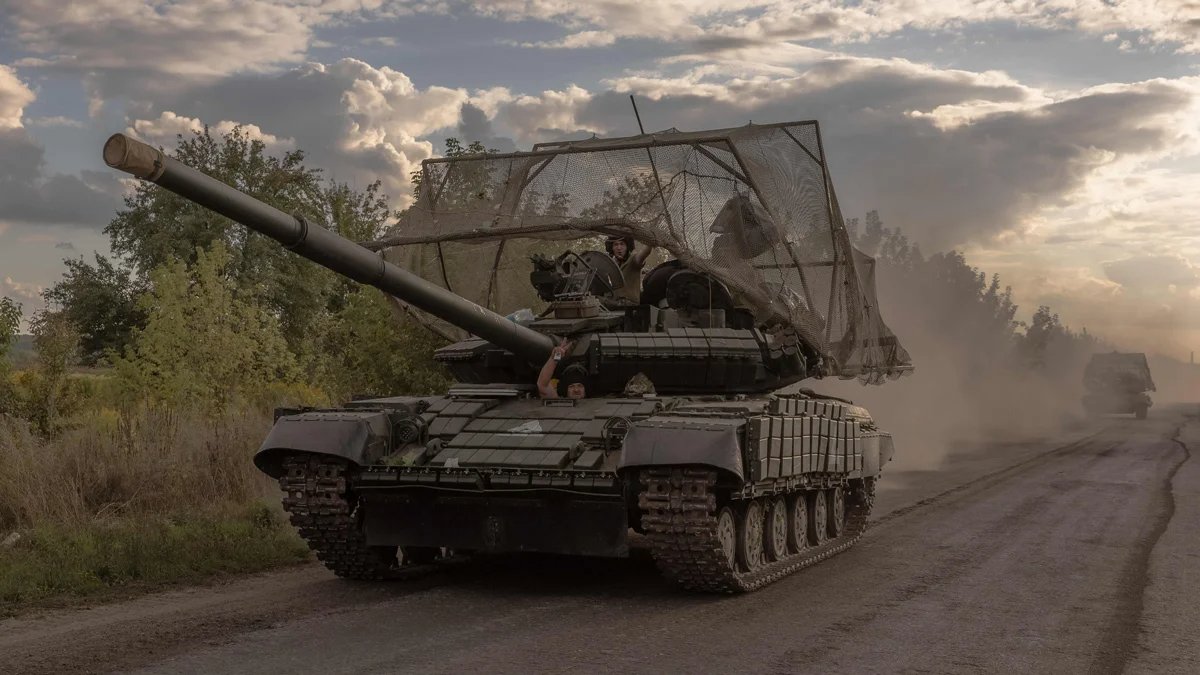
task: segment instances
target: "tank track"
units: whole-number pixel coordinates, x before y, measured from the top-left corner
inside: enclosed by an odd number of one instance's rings
[[[717,473],[711,470],[685,467],[666,467],[643,470],[639,478],[643,488],[639,496],[639,506],[649,545],[660,570],[666,578],[689,590],[730,593],[753,591],[801,569],[817,563],[847,549],[857,541],[865,531],[874,496],[874,480],[855,481],[859,484],[846,495],[846,511],[844,529],[840,535],[821,544],[791,553],[751,571],[746,570],[727,555],[720,542],[718,532],[718,500],[716,491]],[[734,496],[730,505],[746,504],[750,498]],[[802,491],[794,491],[784,496],[796,496]]]
[[[359,580],[407,579],[425,575],[439,569],[437,564],[402,564],[397,556],[395,547],[373,547],[368,545],[360,527],[356,504],[349,492],[345,463],[334,459],[297,455],[284,460],[284,475],[278,480],[283,493],[282,504],[291,522],[325,566],[340,577]]]

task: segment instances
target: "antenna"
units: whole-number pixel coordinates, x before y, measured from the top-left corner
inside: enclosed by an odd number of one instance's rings
[[[659,195],[663,210],[663,215],[667,222],[669,231],[674,235],[674,230],[673,225],[664,194],[661,181],[651,149],[647,146],[646,150],[658,190]],[[630,99],[641,134],[645,134],[644,128],[637,108],[635,99],[633,94],[630,94]]]
[[[644,134],[645,133],[636,104],[636,102],[633,94],[630,94],[630,99],[633,109],[638,125],[640,134]]]

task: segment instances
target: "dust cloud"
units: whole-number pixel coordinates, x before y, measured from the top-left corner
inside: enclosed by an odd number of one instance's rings
[[[1176,403],[1200,403],[1200,363],[1190,363],[1160,355],[1148,355],[1149,363],[1157,391],[1151,395],[1156,405]]]
[[[1083,370],[1089,356],[1098,347],[1093,339],[1053,328],[1028,338],[1011,324],[1012,308],[1001,290],[990,286],[957,256],[935,256],[903,269],[881,264],[876,278],[882,316],[912,356],[915,371],[879,386],[829,379],[804,383],[816,391],[850,399],[870,410],[879,427],[892,433],[897,447],[893,468],[934,469],[951,453],[976,448],[982,443],[1001,443],[1053,436],[1087,424],[1081,407]],[[1028,322],[1030,312],[1020,312]]]

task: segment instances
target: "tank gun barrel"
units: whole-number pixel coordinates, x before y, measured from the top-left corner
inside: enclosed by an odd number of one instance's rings
[[[167,156],[159,150],[122,134],[113,134],[104,145],[103,156],[108,166],[152,182],[186,199],[209,209],[275,240],[290,250],[339,274],[379,289],[533,362],[545,361],[554,345],[551,338],[514,322],[384,260],[380,255],[303,218],[287,214]]]

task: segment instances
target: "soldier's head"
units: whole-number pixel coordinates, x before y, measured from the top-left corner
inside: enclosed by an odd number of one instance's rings
[[[572,364],[566,368],[559,378],[557,388],[560,397],[572,399],[583,399],[587,397],[587,386],[588,374],[586,368],[580,364]]]
[[[609,235],[606,240],[605,245],[607,252],[611,255],[619,262],[623,262],[627,259],[634,244],[633,237]]]

